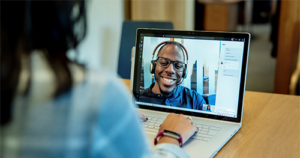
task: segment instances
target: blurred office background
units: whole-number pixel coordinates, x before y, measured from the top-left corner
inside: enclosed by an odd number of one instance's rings
[[[253,91],[288,94],[290,93],[291,76],[297,67],[298,58],[300,26],[300,1],[294,0],[194,0],[90,0],[88,3],[88,30],[86,38],[80,46],[78,50],[78,54],[73,51],[69,53],[70,58],[75,59],[91,68],[97,68],[104,67],[115,73],[118,73],[118,66],[122,29],[123,22],[127,20],[136,21],[161,21],[172,22],[174,29],[185,30],[229,31],[248,32],[252,33],[248,70],[246,90]]]

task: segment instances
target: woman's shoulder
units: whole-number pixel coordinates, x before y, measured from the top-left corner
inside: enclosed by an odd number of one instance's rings
[[[83,84],[87,84],[95,86],[107,87],[111,86],[116,87],[122,87],[123,85],[118,78],[117,74],[113,73],[106,69],[96,69],[98,70],[92,69],[87,69],[85,73],[85,78],[83,82]]]
[[[127,89],[126,88],[125,84],[119,79],[117,74],[105,69],[96,69],[98,70],[92,69],[86,69],[85,73],[85,77],[81,84],[75,86],[73,90],[76,91],[81,91],[79,92],[84,94],[82,95],[97,96],[103,98],[110,96],[121,95],[125,95],[123,96],[131,97],[130,96]]]

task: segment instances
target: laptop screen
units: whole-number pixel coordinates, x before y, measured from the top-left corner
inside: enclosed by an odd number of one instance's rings
[[[141,30],[138,32],[136,52],[135,74],[133,93],[137,104],[141,107],[147,108],[154,107],[163,111],[170,111],[175,110],[182,112],[192,113],[193,115],[202,114],[214,116],[222,116],[232,118],[238,118],[238,112],[240,95],[243,95],[244,87],[245,72],[242,72],[245,53],[245,43],[249,40],[244,36],[226,36],[218,34],[207,34],[200,35],[196,32],[189,32],[188,36],[185,32],[169,32],[159,31],[153,33]]]

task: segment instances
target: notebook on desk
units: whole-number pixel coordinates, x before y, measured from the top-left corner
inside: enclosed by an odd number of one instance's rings
[[[198,127],[199,131],[188,140],[183,147],[191,157],[214,157],[218,152],[235,134],[242,127],[242,119],[247,69],[249,47],[250,45],[250,33],[244,33],[213,32],[191,31],[161,30],[151,29],[138,29],[137,34],[132,79],[131,77],[132,92],[141,113],[148,117],[148,121],[143,123],[144,129],[148,135],[149,141],[152,145],[160,125],[169,113],[180,113],[193,118],[194,125]]]

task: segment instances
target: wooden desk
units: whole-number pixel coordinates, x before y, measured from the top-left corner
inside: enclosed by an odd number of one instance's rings
[[[256,158],[263,157],[276,157],[280,158],[284,157],[291,158],[299,158],[300,145],[300,129],[300,123],[299,119],[300,111],[299,112],[300,97],[296,96],[276,94],[265,93],[246,91],[245,96],[243,119],[243,124],[241,129],[223,148],[216,156],[217,158],[230,157],[252,157]],[[130,86],[130,80],[122,80],[129,89]]]

